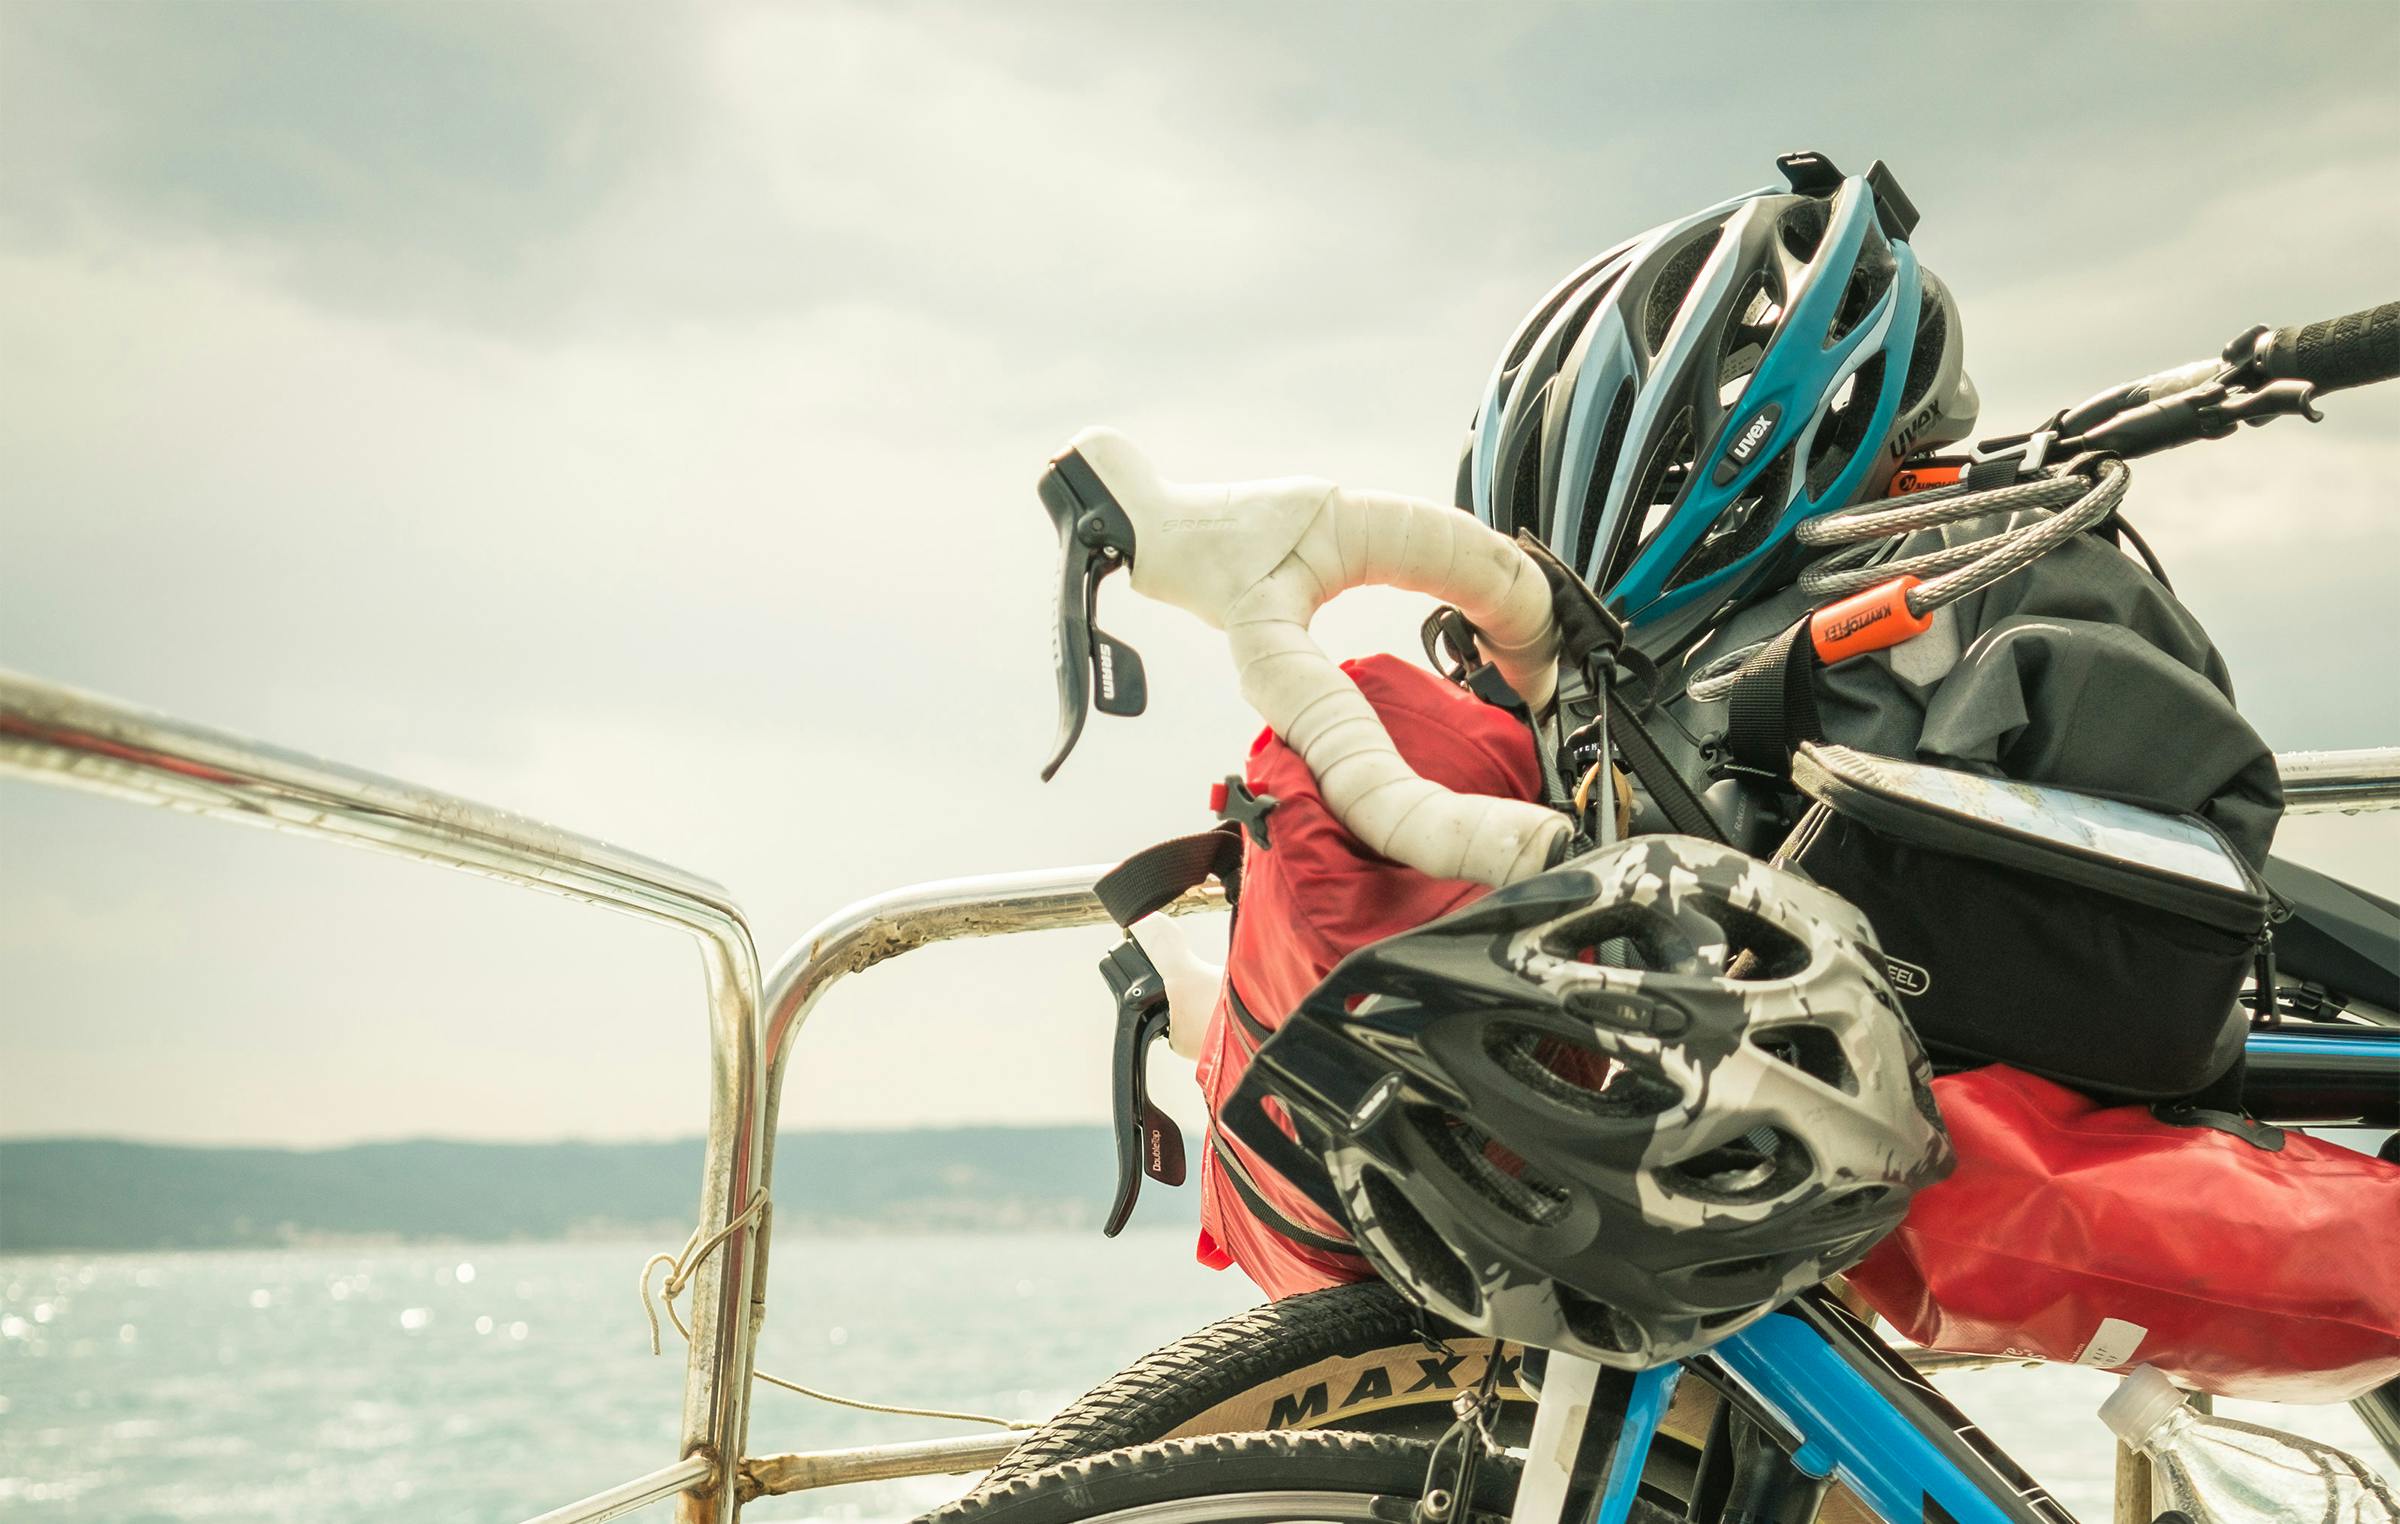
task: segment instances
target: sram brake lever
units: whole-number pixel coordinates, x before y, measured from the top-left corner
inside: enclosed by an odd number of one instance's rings
[[[1169,1010],[1164,981],[1142,947],[1129,938],[1100,961],[1100,970],[1117,1003],[1112,1081],[1117,1169],[1116,1194],[1103,1228],[1104,1236],[1116,1237],[1132,1215],[1144,1174],[1167,1186],[1182,1186],[1186,1177],[1184,1138],[1176,1124],[1147,1095],[1147,1058],[1151,1045],[1168,1033]]]
[[[1077,743],[1096,695],[1099,711],[1116,716],[1138,716],[1146,708],[1146,683],[1141,659],[1131,647],[1100,630],[1094,622],[1099,584],[1112,572],[1133,562],[1135,535],[1127,515],[1079,452],[1069,449],[1053,459],[1038,483],[1038,493],[1059,535],[1060,564],[1053,652],[1059,695],[1059,720],[1052,755],[1040,774],[1045,783],[1053,777]]]

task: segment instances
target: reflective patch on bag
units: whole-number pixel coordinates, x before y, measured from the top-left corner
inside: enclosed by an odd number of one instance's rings
[[[2102,1319],[2098,1329],[2075,1363],[2079,1365],[2108,1369],[2131,1364],[2136,1351],[2148,1332],[2145,1326],[2112,1317]]]

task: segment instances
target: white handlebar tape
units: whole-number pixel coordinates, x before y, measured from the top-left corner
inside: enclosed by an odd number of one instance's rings
[[[1514,543],[1460,510],[1414,498],[1349,490],[1314,477],[1203,486],[1166,482],[1130,440],[1094,427],[1071,441],[1128,516],[1136,541],[1130,582],[1143,595],[1175,605],[1227,633],[1244,697],[1310,769],[1333,816],[1374,851],[1433,876],[1502,885],[1539,873],[1571,827],[1566,817],[1536,802],[1455,793],[1412,772],[1361,691],[1316,645],[1307,627],[1319,607],[1346,588],[1380,584],[1425,593],[1455,605],[1482,633],[1482,652],[1536,713],[1553,698],[1557,642],[1549,586],[1539,567]]]

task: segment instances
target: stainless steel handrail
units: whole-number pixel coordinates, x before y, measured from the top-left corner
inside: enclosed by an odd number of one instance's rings
[[[525,1524],[600,1524],[711,1483],[716,1469],[708,1455],[695,1453],[670,1466],[571,1503],[529,1521]]]
[[[703,954],[712,1050],[709,1129],[700,1211],[703,1233],[714,1233],[743,1211],[763,1183],[762,1080],[757,1041],[758,958],[742,912],[720,886],[666,864],[508,812],[11,673],[0,672],[0,772],[209,816],[335,840],[513,882],[622,911],[692,934]],[[695,1280],[683,1419],[683,1460],[629,1489],[680,1478],[672,1488],[643,1494],[644,1503],[681,1491],[680,1517],[690,1524],[728,1524],[739,1511],[732,1477],[747,1414],[753,1343],[748,1308],[759,1233],[743,1228],[710,1257]],[[548,1517],[592,1521],[624,1511],[618,1490]]]
[[[795,1040],[826,991],[842,978],[931,943],[1100,924],[1108,918],[1092,887],[1113,865],[1097,864],[935,881],[888,892],[855,902],[822,921],[785,952],[768,976],[762,1009],[764,1056],[762,1189],[770,1186],[783,1080]],[[1168,909],[1174,914],[1223,906],[1223,894],[1213,883],[1188,893]],[[768,1251],[763,1244],[753,1283],[754,1320],[763,1319]]]
[[[2400,746],[2341,750],[2300,751],[2278,754],[2276,760],[2286,794],[2286,813],[2364,813],[2400,808]]]

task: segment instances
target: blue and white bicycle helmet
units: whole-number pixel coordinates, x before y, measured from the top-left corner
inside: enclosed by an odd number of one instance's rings
[[[1977,395],[1962,367],[1960,318],[1948,290],[1919,264],[1909,241],[1917,214],[1883,164],[1846,177],[1820,154],[1792,154],[1776,161],[1791,188],[1759,190],[1641,234],[1590,260],[1549,293],[1517,327],[1488,382],[1461,461],[1457,503],[1505,534],[1530,529],[1626,616],[1638,644],[1654,654],[1673,649],[1726,603],[1770,586],[1800,521],[1883,491],[1903,457],[1967,437],[1977,416]]]

